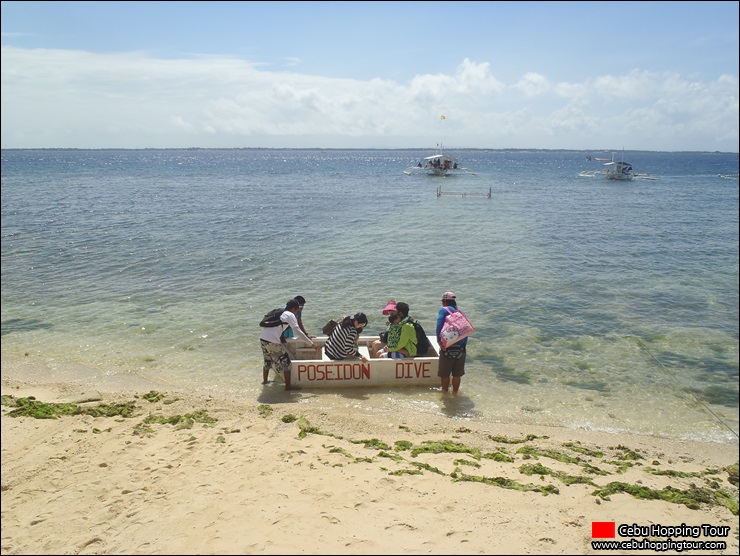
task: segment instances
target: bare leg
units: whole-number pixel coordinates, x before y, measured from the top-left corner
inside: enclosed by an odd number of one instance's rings
[[[285,390],[291,390],[291,372],[292,371],[288,370],[283,372],[283,374],[285,381]]]
[[[457,393],[460,387],[461,379],[461,377],[453,377],[452,380],[453,393]]]
[[[450,379],[449,377],[442,377],[441,380],[442,391],[446,393],[449,391]]]
[[[263,365],[263,384],[267,384],[268,382],[269,373],[270,367],[269,365]]]
[[[384,343],[380,340],[375,340],[372,344],[370,348],[371,356],[373,358],[377,358],[378,356],[378,352],[384,347]]]

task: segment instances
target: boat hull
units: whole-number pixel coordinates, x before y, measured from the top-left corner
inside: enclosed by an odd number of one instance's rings
[[[466,168],[459,167],[457,168],[445,168],[423,167],[417,167],[409,167],[403,171],[406,175],[419,174],[424,174],[432,176],[441,176],[443,177],[449,175],[473,173]]]
[[[439,347],[435,337],[429,336],[430,348],[425,356],[401,359],[375,358],[369,357],[371,345],[379,336],[360,337],[358,344],[359,349],[368,360],[364,362],[358,358],[335,361],[331,360],[325,355],[323,347],[328,337],[316,337],[313,341],[322,345],[321,358],[317,358],[317,352],[312,348],[306,347],[303,342],[294,338],[287,341],[286,345],[292,360],[291,385],[305,388],[332,388],[394,386],[428,386],[439,385],[440,380],[437,374],[439,366]]]

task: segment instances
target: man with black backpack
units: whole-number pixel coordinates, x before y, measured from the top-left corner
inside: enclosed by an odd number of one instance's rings
[[[289,354],[281,339],[286,326],[292,329],[296,337],[300,338],[316,350],[321,350],[321,346],[315,343],[301,330],[296,316],[300,309],[300,303],[295,299],[291,299],[287,303],[279,319],[279,323],[272,326],[264,325],[260,337],[260,343],[263,354],[263,384],[267,384],[270,368],[274,369],[276,373],[282,375],[285,381],[285,390],[291,390],[291,378],[292,362]]]

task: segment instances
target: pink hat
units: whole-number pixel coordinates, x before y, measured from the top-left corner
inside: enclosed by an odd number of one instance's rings
[[[392,300],[390,300],[382,311],[382,314],[387,316],[388,315],[392,312],[396,311],[396,302]]]
[[[442,298],[443,302],[445,300],[455,300],[456,298],[455,294],[453,292],[449,292],[449,291],[443,294]]]

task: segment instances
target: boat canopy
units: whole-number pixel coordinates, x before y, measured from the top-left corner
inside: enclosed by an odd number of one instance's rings
[[[443,154],[434,154],[436,155],[429,156],[424,158],[424,160],[433,160],[438,159],[454,161],[456,160],[456,158]]]

